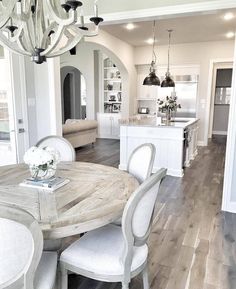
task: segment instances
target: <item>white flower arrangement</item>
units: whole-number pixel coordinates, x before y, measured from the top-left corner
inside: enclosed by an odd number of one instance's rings
[[[163,100],[158,99],[157,102],[159,111],[162,112],[175,111],[178,109],[176,108],[181,108],[181,105],[179,104],[177,104],[177,98],[176,96],[172,97],[174,96],[166,96],[166,98],[167,99]]]
[[[26,152],[24,156],[24,161],[30,168],[31,174],[33,178],[37,178],[38,177],[43,178],[47,177],[48,172],[51,170],[50,174],[52,177],[52,170],[54,170],[54,174],[55,174],[56,166],[60,161],[60,155],[58,151],[51,147],[47,147],[41,148],[33,146],[29,149]]]

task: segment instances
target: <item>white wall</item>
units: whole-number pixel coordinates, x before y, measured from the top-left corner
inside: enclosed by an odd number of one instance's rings
[[[48,59],[46,63],[40,64],[35,64],[26,56],[24,60],[25,66],[26,92],[27,96],[28,116],[30,143],[30,145],[34,145],[38,140],[48,135],[62,135],[61,110],[61,100],[60,77],[60,67],[59,58]]]
[[[97,98],[95,83],[95,78],[99,77],[94,70],[95,65],[94,58],[94,51],[98,50],[104,53],[115,62],[122,75],[123,92],[122,109],[122,116],[125,117],[134,113],[134,100],[136,96],[136,84],[137,76],[136,69],[134,65],[134,48],[128,44],[113,36],[103,31],[99,31],[99,35],[95,37],[87,38],[85,42],[82,42],[77,45],[77,55],[72,56],[68,53],[61,56],[61,67],[68,66],[73,66],[79,69],[84,76],[86,81],[87,91],[87,119],[94,119],[96,112],[95,105]]]
[[[234,41],[223,41],[219,42],[213,42],[191,43],[172,45],[171,52],[171,65],[175,66],[182,65],[200,65],[199,93],[197,104],[197,117],[200,118],[199,140],[201,144],[206,145],[208,137],[208,127],[209,113],[208,108],[210,100],[208,97],[209,71],[210,65],[210,61],[214,59],[224,59],[233,58],[234,48]],[[134,53],[134,61],[136,65],[142,65],[150,63],[151,51],[151,46],[144,46],[135,48]],[[166,65],[167,59],[167,46],[157,46],[157,53],[158,57],[157,62],[157,67],[160,66]]]
[[[86,83],[87,99],[86,112],[87,110],[87,118],[90,119],[94,119],[95,117],[95,105],[94,82],[94,49],[87,44],[88,43],[82,42],[77,45],[77,51],[76,55],[71,56],[69,52],[65,54],[60,57],[60,67],[68,66],[72,66],[77,68],[83,75],[85,79]]]
[[[34,145],[37,142],[38,138],[37,116],[36,104],[35,85],[34,69],[34,65],[28,57],[24,57],[25,68],[26,92],[27,99],[28,115],[28,124],[29,138],[29,142],[30,146]]]

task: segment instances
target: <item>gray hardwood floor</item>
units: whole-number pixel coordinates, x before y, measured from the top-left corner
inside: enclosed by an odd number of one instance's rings
[[[89,145],[82,147],[78,148],[76,151],[76,157],[77,161],[80,161],[91,162],[109,166],[118,167],[119,163],[119,148],[120,144],[118,140],[108,139],[97,139],[96,143],[93,145]]]
[[[199,148],[199,153],[190,168],[186,169],[184,178],[176,178],[167,176],[162,185],[158,199],[153,228],[149,241],[149,277],[152,289],[236,289],[236,214],[221,212],[221,205],[225,148],[225,141],[214,138],[208,147]],[[88,146],[77,151],[77,159],[81,161],[96,162],[109,165],[117,166],[119,159],[119,142],[112,140],[99,140],[94,147]],[[71,274],[69,282],[70,289],[101,289],[116,289],[121,288],[121,284],[115,284],[99,282]],[[130,288],[135,289],[143,288],[139,277],[132,281]]]

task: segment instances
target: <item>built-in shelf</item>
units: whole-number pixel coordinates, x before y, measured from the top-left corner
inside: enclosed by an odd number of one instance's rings
[[[119,78],[115,79],[117,78],[104,78],[104,81],[117,82],[121,82],[121,79]]]
[[[115,113],[120,112],[122,100],[122,81],[120,72],[110,58],[106,57],[103,61],[103,81],[104,85],[103,94],[104,112],[107,113]]]
[[[104,92],[123,92],[120,90],[104,90]]]
[[[138,101],[156,101],[156,98],[137,98]]]
[[[119,101],[104,101],[104,103],[109,104],[118,103],[116,104],[121,104],[121,102]]]
[[[109,69],[118,70],[118,68],[116,67],[104,67],[104,70]]]

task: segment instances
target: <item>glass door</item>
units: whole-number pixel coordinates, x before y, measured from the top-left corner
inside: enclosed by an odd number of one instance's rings
[[[3,49],[0,49],[0,166],[17,163],[17,159],[16,141],[15,134],[15,121],[12,88],[9,57],[8,53],[4,53]]]

